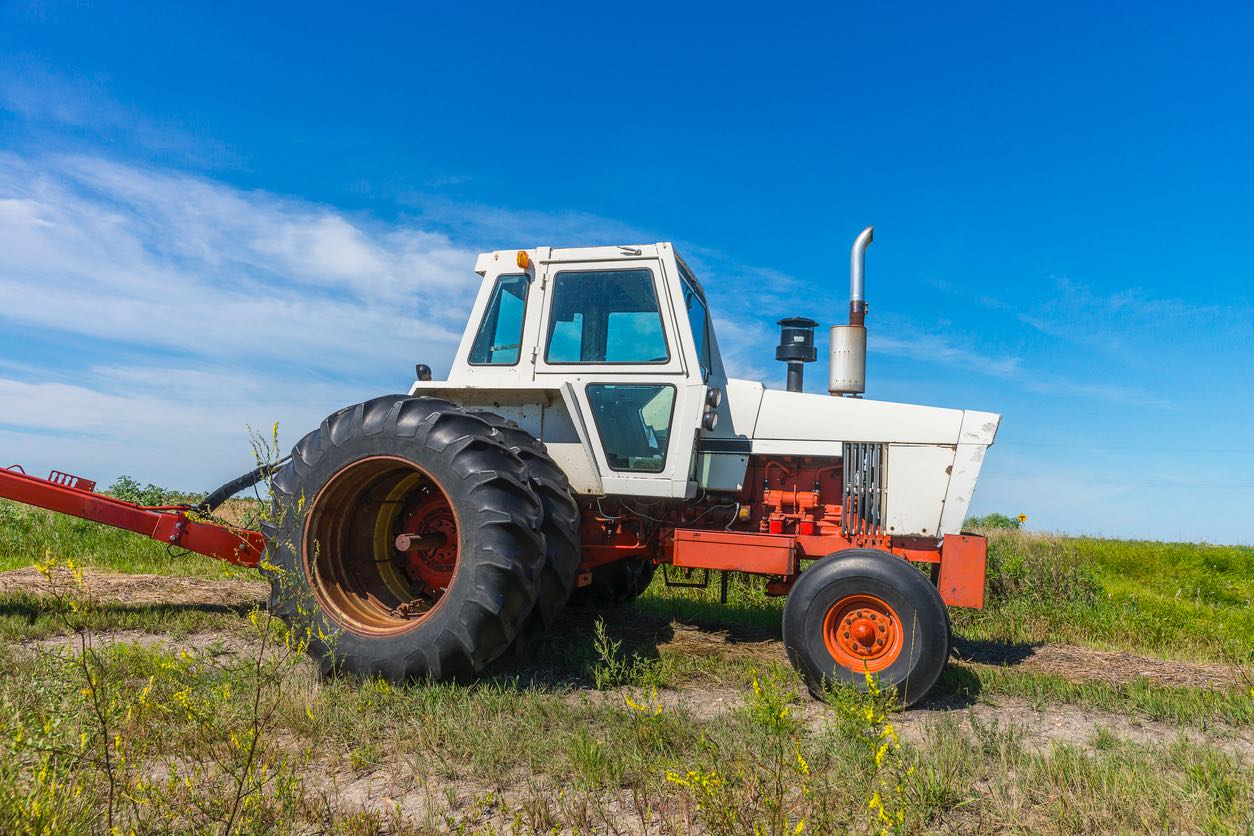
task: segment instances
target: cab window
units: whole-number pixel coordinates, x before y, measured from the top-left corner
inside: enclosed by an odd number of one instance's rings
[[[676,391],[674,386],[662,384],[591,384],[586,387],[586,393],[609,466],[612,470],[656,473],[664,470]]]
[[[646,268],[625,270],[575,271],[559,271],[554,278],[545,357],[547,364],[643,364],[666,363],[669,358],[652,272]]]
[[[711,369],[708,313],[705,301],[689,271],[681,263],[680,266],[684,300],[697,354],[703,381],[708,381]]]
[[[520,359],[523,327],[529,281],[525,274],[500,276],[496,281],[486,312],[470,351],[469,363],[473,365],[516,365]]]

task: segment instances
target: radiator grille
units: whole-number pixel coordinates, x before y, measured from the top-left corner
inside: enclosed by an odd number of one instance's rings
[[[878,535],[882,533],[885,499],[886,445],[879,443],[847,443],[843,443],[843,531],[846,536],[861,535]]]

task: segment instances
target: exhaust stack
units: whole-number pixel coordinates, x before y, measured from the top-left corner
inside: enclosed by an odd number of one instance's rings
[[[856,238],[851,249],[850,270],[850,301],[849,324],[845,326],[833,326],[830,330],[831,342],[829,372],[829,393],[834,396],[848,395],[856,397],[865,392],[866,362],[866,330],[865,325],[866,303],[864,293],[864,267],[866,249],[873,241],[873,227],[868,226]]]

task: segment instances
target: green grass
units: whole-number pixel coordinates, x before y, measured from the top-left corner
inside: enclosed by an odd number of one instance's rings
[[[52,557],[63,563],[69,558],[79,565],[126,573],[142,573],[213,578],[257,578],[256,570],[246,570],[202,555],[181,553],[171,554],[163,544],[137,534],[81,519],[45,511],[0,499],[0,571],[30,566]]]
[[[750,832],[753,824],[805,819],[808,833],[866,831],[870,796],[900,779],[899,806],[907,832],[1247,831],[1254,827],[1254,766],[1214,746],[1171,735],[1153,744],[1126,740],[1104,727],[1083,745],[1032,744],[1022,729],[939,713],[922,740],[903,746],[887,773],[868,759],[865,698],[841,692],[827,714],[815,710],[777,645],[782,599],[765,597],[760,579],[735,578],[722,605],[715,582],[708,591],[667,589],[659,578],[635,606],[566,615],[524,658],[505,658],[474,684],[393,684],[319,679],[302,658],[258,664],[247,655],[176,651],[181,637],[204,630],[260,641],[248,613],[239,608],[103,603],[76,610],[19,590],[0,597],[0,832],[100,832],[110,783],[93,757],[115,735],[133,767],[121,767],[128,798],[143,798],[120,814],[140,832],[221,829],[232,793],[231,773],[250,738],[262,741],[260,760],[240,773],[259,787],[244,817],[245,831],[464,832],[592,831],[633,821],[670,832]],[[962,637],[1010,644],[1066,642],[1170,658],[1221,661],[1249,658],[1254,642],[1254,549],[1042,536],[992,530],[988,606],[983,612],[954,610],[955,632]],[[1070,706],[1226,735],[1254,728],[1254,697],[1243,687],[1183,688],[1139,680],[1119,685],[973,663],[954,663],[937,689],[937,706],[1010,701],[1041,707]],[[0,502],[0,569],[19,568],[51,556],[102,570],[255,580],[257,573],[196,556],[170,557],[161,545],[125,532]],[[128,630],[170,636],[169,645],[104,644],[94,668],[102,709],[84,694],[84,670],[74,655],[17,643],[69,632],[75,627],[99,634]],[[399,794],[424,795],[417,812],[335,806],[326,776],[343,786],[363,778],[400,781]],[[257,688],[275,701],[261,723],[250,698]],[[674,690],[698,697],[693,710],[675,706]],[[747,707],[715,710],[714,695]]]
[[[963,637],[1016,643],[1070,643],[1185,660],[1222,661],[1254,659],[1254,547],[1057,537],[990,530],[990,601],[983,611],[953,610],[954,631]]]
[[[237,632],[247,609],[221,606],[161,604],[132,606],[119,603],[107,603],[92,608],[82,616],[85,627],[101,632],[133,631],[170,637],[173,641],[200,631]],[[20,591],[0,596],[0,639],[8,641],[31,641],[67,633],[67,626],[46,597]]]
[[[915,744],[903,745],[886,773],[869,759],[862,698],[838,693],[831,720],[813,724],[791,718],[799,706],[792,683],[759,672],[764,698],[755,697],[747,670],[737,684],[747,706],[710,715],[653,702],[647,689],[632,690],[638,709],[614,692],[595,700],[566,689],[492,678],[476,685],[319,682],[305,664],[277,670],[279,702],[262,728],[265,765],[281,778],[259,793],[248,820],[253,829],[275,832],[356,828],[370,833],[389,821],[392,832],[509,831],[511,821],[539,831],[557,827],[583,832],[642,816],[674,833],[690,818],[714,832],[741,833],[781,815],[818,833],[864,830],[869,824],[867,802],[875,788],[902,784],[899,806],[906,829],[986,832],[1241,831],[1254,825],[1254,768],[1211,746],[1171,738],[1155,744],[1134,743],[1104,730],[1085,745],[1030,746],[1015,726],[939,718]],[[173,821],[208,829],[230,788],[213,766],[238,756],[238,741],[254,727],[247,707],[253,675],[248,658],[213,663],[151,647],[117,645],[103,651],[97,673],[119,749],[144,767],[121,773],[144,803],[122,811],[123,820],[144,829],[168,829]],[[36,821],[57,832],[98,831],[108,783],[102,771],[78,755],[103,743],[71,657],[0,651],[0,829],[24,833]],[[329,774],[344,786],[365,777],[427,792],[435,805],[425,821],[389,819],[387,809],[328,808],[311,778]],[[708,781],[702,794],[667,777],[696,773]],[[145,784],[147,773],[175,774],[175,781]]]

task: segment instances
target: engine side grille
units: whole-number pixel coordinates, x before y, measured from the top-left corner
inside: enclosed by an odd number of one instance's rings
[[[882,533],[884,514],[886,471],[886,445],[882,443],[847,443],[843,443],[843,532],[846,536],[863,535],[878,535]]]

